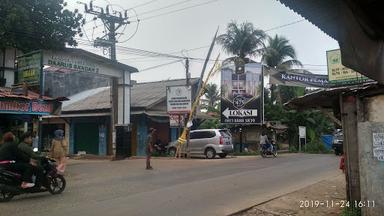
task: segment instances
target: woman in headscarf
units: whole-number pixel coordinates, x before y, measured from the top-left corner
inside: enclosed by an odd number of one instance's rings
[[[55,159],[58,163],[58,167],[57,168],[58,172],[64,173],[66,164],[66,156],[68,152],[68,144],[64,138],[64,131],[60,129],[59,129],[54,132],[54,138],[52,141],[50,153],[51,157]]]

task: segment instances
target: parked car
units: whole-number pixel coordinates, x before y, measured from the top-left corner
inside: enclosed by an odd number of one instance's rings
[[[334,148],[335,155],[342,155],[343,153],[343,131],[341,130],[339,130],[334,133],[334,137],[332,147],[333,150]]]
[[[221,158],[225,158],[228,154],[233,152],[232,138],[231,134],[228,130],[224,129],[203,129],[201,130],[193,130],[190,132],[189,153],[193,156],[199,156],[204,155],[206,158],[211,159],[215,158],[217,154]],[[176,147],[177,141],[170,143],[167,147],[169,155],[174,156],[176,152]],[[186,152],[182,152],[182,154],[186,154]]]

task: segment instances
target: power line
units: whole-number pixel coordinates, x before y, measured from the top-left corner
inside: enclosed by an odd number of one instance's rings
[[[140,4],[136,5],[130,8],[131,9],[132,9],[144,6],[152,3],[158,0],[153,0]]]
[[[182,60],[178,60],[174,61],[158,65],[152,66],[138,71],[141,72],[146,71],[154,69],[165,66],[180,62],[182,62]]]
[[[198,4],[197,4],[190,6],[174,10],[167,12],[152,16],[142,18],[141,21],[152,19],[157,17],[167,15],[173,13],[174,13],[185,10],[192,8],[197,7],[204,5],[210,4],[221,0],[210,0],[212,1],[205,2]]]
[[[183,0],[185,1],[178,2],[162,7],[158,8],[143,12],[144,13],[138,14],[141,15],[147,14],[162,10],[172,7],[182,4],[187,3],[185,2],[193,1],[191,0]]]
[[[305,19],[299,19],[301,20],[297,20],[293,22],[282,25],[268,29],[263,32],[266,32],[282,28],[292,25],[305,21]]]

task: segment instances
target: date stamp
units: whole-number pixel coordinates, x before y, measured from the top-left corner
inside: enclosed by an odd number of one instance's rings
[[[300,200],[299,203],[299,207],[302,208],[317,208],[321,207],[330,208],[347,208],[351,207],[358,208],[374,208],[375,206],[375,201],[371,200],[363,201],[354,201],[352,202],[344,200]]]

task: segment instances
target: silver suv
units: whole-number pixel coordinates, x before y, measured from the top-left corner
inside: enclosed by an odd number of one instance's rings
[[[189,151],[191,156],[198,155],[204,155],[206,158],[211,159],[215,158],[217,154],[221,158],[225,158],[228,153],[232,153],[233,151],[232,137],[229,131],[225,129],[204,129],[200,130],[191,130],[190,135]],[[171,142],[168,147],[168,151],[170,155],[174,155],[176,150],[176,146],[177,142]]]

